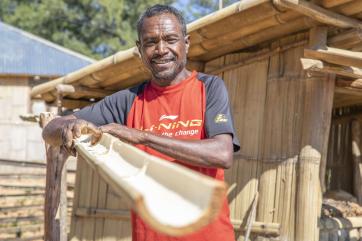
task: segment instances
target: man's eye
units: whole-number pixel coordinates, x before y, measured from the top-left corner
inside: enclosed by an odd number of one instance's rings
[[[147,47],[150,47],[155,45],[157,43],[154,41],[146,41],[144,45]]]
[[[171,44],[173,44],[177,42],[178,40],[179,39],[172,38],[170,39],[168,39],[167,42]]]

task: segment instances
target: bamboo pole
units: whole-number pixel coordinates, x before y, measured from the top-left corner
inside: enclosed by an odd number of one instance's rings
[[[340,5],[353,1],[354,0],[322,0],[322,3],[323,7],[328,8],[330,8]]]
[[[334,74],[342,76],[351,78],[362,79],[362,68],[359,68],[351,66],[344,66],[329,64],[319,60],[311,59],[301,58],[301,61],[303,69],[307,71],[315,71],[325,73]]]
[[[329,10],[327,10],[313,3],[302,0],[295,1],[291,0],[273,0],[274,4],[294,10],[315,20],[321,23],[330,25],[335,26],[341,28],[354,28],[358,29],[362,28],[362,22],[358,20],[351,18],[345,16]]]
[[[328,45],[332,47],[344,49],[350,49],[354,46],[361,43],[362,41],[362,30],[358,29],[352,29],[354,30],[349,30],[338,34],[329,38],[328,39]]]
[[[319,169],[321,154],[310,146],[305,146],[302,150],[299,157],[299,164],[298,173],[299,171],[297,186],[297,194],[296,217],[296,232],[295,241],[311,241],[315,240],[316,233],[318,229],[318,214],[320,211],[320,205],[318,205],[319,195]]]
[[[329,132],[330,128],[332,112],[335,76],[324,74],[314,73],[305,79],[305,89],[303,119],[301,142],[302,150],[299,157],[299,165],[297,185],[296,216],[296,230],[295,237],[296,241],[317,241],[319,234],[317,222],[321,211],[322,199],[319,173],[321,158],[324,158],[327,153]],[[310,48],[313,49],[326,43],[326,32],[321,30],[317,27],[310,31]]]
[[[351,66],[362,68],[362,53],[358,52],[340,49],[336,48],[328,47],[324,49],[305,49],[304,54],[304,56],[308,58],[320,60],[325,61],[329,63],[346,66],[348,67]]]
[[[345,4],[339,5],[333,8],[334,11],[339,12],[339,13],[347,16],[354,15],[355,15],[361,12],[362,10],[362,2],[359,0],[355,0],[350,2],[349,2]]]
[[[359,121],[357,120],[352,120],[351,126],[352,146],[353,166],[354,164],[353,173],[353,190],[359,204],[362,205],[362,167],[361,152],[360,147],[361,149],[361,126]]]

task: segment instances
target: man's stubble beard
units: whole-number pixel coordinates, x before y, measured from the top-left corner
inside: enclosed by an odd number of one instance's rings
[[[154,78],[160,81],[161,82],[170,82],[175,79],[177,75],[181,72],[186,65],[187,59],[186,61],[186,57],[181,63],[180,65],[176,66],[172,72],[168,73],[170,71],[164,71],[167,73],[162,73],[154,71],[152,71],[153,73]]]

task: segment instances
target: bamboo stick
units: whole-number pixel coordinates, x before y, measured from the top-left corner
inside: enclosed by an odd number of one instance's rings
[[[296,2],[292,0],[273,0],[273,3],[279,6],[285,7],[296,11],[302,14],[310,17],[318,22],[334,26],[341,28],[355,28],[359,29],[362,28],[362,23],[356,19],[350,18],[345,16],[323,8],[311,2],[300,0]]]

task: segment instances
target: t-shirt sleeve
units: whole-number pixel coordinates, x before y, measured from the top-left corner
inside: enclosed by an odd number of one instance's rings
[[[106,97],[100,101],[90,106],[88,106],[74,113],[75,117],[79,119],[83,119],[87,121],[91,122],[97,126],[101,126],[106,124],[113,123],[126,124],[127,116],[129,110],[136,95],[135,91],[128,90],[123,90],[111,95]]]
[[[213,77],[206,86],[206,101],[205,124],[205,129],[207,137],[211,137],[215,136],[219,134],[231,134],[233,139],[233,144],[235,153],[240,149],[240,144],[235,131],[233,123],[233,119],[230,107],[230,101],[229,103],[228,93],[223,80],[217,77]]]

